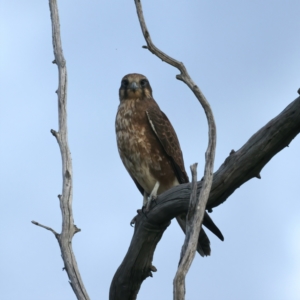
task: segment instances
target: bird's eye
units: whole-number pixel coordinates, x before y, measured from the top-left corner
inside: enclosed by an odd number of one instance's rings
[[[122,87],[126,87],[124,88],[128,87],[129,83],[130,82],[126,79],[124,79],[124,81],[123,79],[121,83]]]
[[[146,79],[142,79],[140,82],[140,84],[143,88],[144,87],[147,85],[148,81]]]

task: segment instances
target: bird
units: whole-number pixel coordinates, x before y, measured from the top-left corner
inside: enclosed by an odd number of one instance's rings
[[[143,206],[149,207],[149,202],[158,195],[171,188],[180,184],[188,183],[189,179],[185,170],[183,156],[177,135],[171,123],[165,114],[161,110],[157,103],[152,96],[152,89],[146,76],[135,73],[124,75],[121,81],[121,85],[119,89],[119,98],[120,102],[118,108],[115,121],[115,127],[118,151],[121,159],[126,169],[139,190],[143,196]],[[201,256],[207,256],[211,254],[210,242],[203,228],[201,228],[198,241],[197,250]],[[203,219],[203,224],[223,241],[224,238],[221,232],[206,212]],[[186,227],[185,214],[175,217],[184,232]]]

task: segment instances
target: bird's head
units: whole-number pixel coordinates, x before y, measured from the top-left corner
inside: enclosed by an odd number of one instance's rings
[[[144,75],[138,74],[132,73],[134,74],[129,74],[123,77],[121,83],[120,90],[119,88],[119,93],[120,101],[127,100],[135,100],[139,99],[141,100],[144,98],[152,98],[152,90],[148,80]]]

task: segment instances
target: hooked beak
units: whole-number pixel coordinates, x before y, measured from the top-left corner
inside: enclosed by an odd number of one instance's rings
[[[130,89],[134,91],[135,92],[138,88],[138,86],[136,82],[132,82],[130,86]]]

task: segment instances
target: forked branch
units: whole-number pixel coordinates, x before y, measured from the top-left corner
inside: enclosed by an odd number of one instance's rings
[[[270,121],[250,138],[239,150],[231,152],[219,169],[214,173],[212,186],[207,205],[207,208],[214,208],[222,203],[238,188],[243,184],[252,178],[260,177],[259,175],[263,167],[281,150],[288,146],[291,141],[300,133],[300,97],[299,97],[289,105],[280,114]],[[191,194],[191,183],[179,185],[159,195],[156,200],[156,204],[149,212],[146,217],[143,213],[138,215],[134,233],[129,249],[122,263],[116,273],[111,284],[109,300],[135,300],[142,283],[151,273],[152,260],[156,246],[172,218],[188,211],[189,201]],[[198,196],[203,186],[203,181],[197,182],[197,194]]]
[[[67,73],[66,62],[64,58],[61,42],[59,16],[57,4],[56,0],[49,0],[50,12],[51,12],[52,32],[53,46],[55,59],[53,63],[57,64],[59,75],[59,84],[57,92],[58,98],[59,127],[59,131],[51,130],[51,132],[58,142],[62,159],[62,168],[63,182],[62,195],[59,195],[60,204],[62,215],[62,232],[59,234],[55,232],[52,228],[42,225],[35,221],[32,221],[33,224],[44,228],[53,232],[57,239],[61,250],[62,258],[64,262],[64,268],[68,275],[70,281],[69,282],[78,299],[83,300],[88,300],[89,297],[86,291],[80,275],[74,253],[72,247],[72,239],[75,233],[81,230],[74,225],[72,206],[73,187],[72,176],[72,164],[71,155],[68,144],[67,115]]]
[[[167,63],[177,68],[181,73],[175,77],[184,82],[191,89],[203,108],[207,117],[209,132],[209,137],[208,146],[205,155],[205,166],[203,184],[199,197],[190,202],[190,206],[188,215],[188,219],[186,230],[186,238],[182,249],[179,266],[174,281],[174,300],[183,300],[185,297],[185,277],[195,256],[198,238],[206,206],[212,183],[216,143],[216,127],[212,111],[208,102],[202,92],[190,77],[183,63],[176,60],[166,54],[156,47],[153,43],[146,25],[142,9],[141,0],[135,0],[138,17],[144,37],[146,41],[148,50]]]

